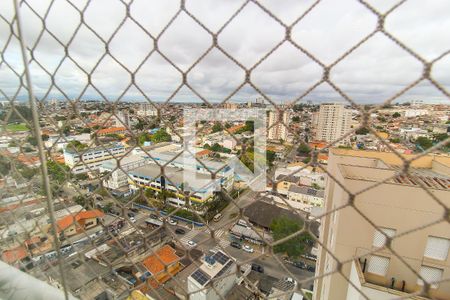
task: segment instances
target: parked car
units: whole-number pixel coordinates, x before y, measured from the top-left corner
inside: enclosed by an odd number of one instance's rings
[[[264,273],[264,269],[261,265],[253,263],[251,266],[251,268],[252,270],[260,273]]]
[[[176,234],[180,234],[181,235],[186,233],[187,232],[183,229],[179,228],[178,227],[175,231]]]
[[[238,219],[237,225],[244,227],[248,227],[248,224],[245,220],[241,219],[239,221]]]
[[[195,247],[197,245],[194,241],[190,240],[186,243],[191,247]]]
[[[286,282],[290,283],[295,284],[295,280],[293,278],[289,277],[285,277],[284,280]]]
[[[307,265],[303,262],[301,261],[297,261],[293,263],[294,266],[301,269],[307,269]]]
[[[251,247],[247,245],[244,245],[243,248],[244,251],[249,253],[253,253],[254,251],[255,250]]]
[[[134,216],[132,216],[130,217],[129,218],[132,223],[134,223],[136,222],[136,220]]]
[[[169,218],[168,223],[171,225],[177,225],[178,222],[175,220],[171,218]]]
[[[213,217],[213,219],[216,223],[217,222],[222,218],[222,214],[221,213],[219,213],[217,214]]]
[[[135,214],[132,212],[128,212],[127,214],[129,218],[134,217],[135,217]]]
[[[230,246],[235,247],[233,248],[241,249],[242,247],[240,243],[234,241],[230,243]]]
[[[311,272],[315,272],[315,266],[312,266],[308,265],[306,269],[307,269],[307,271]]]

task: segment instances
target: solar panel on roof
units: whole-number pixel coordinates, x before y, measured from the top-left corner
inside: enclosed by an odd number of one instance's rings
[[[230,258],[221,252],[219,251],[215,253],[213,257],[216,261],[223,265],[228,261],[230,260]]]
[[[216,275],[214,278],[220,277],[222,275],[229,269],[233,262],[233,261],[230,260]]]
[[[199,269],[197,270],[190,276],[194,279],[200,284],[203,286],[210,278],[209,275],[206,274]]]

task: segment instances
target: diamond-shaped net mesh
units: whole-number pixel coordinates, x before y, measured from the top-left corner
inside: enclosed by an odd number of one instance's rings
[[[354,299],[381,299],[381,293],[406,300],[416,296],[442,300],[450,298],[449,236],[449,139],[446,131],[434,135],[431,123],[428,143],[418,144],[411,130],[390,138],[386,131],[399,131],[400,121],[389,108],[417,88],[420,96],[433,90],[445,104],[434,113],[445,123],[450,97],[445,70],[450,44],[429,38],[426,43],[437,46],[426,55],[387,26],[390,22],[412,22],[401,17],[402,10],[415,10],[413,1],[395,1],[384,7],[370,1],[353,1],[357,18],[346,36],[311,37],[318,22],[329,23],[333,13],[322,11],[333,4],[311,1],[288,9],[288,15],[279,12],[278,6],[265,1],[237,1],[210,5],[187,1],[148,3],[144,1],[7,1],[0,3],[1,144],[0,169],[1,198],[0,211],[0,245],[2,260],[63,291],[65,295],[91,300],[101,294],[138,300],[142,292],[154,298],[249,299],[266,298],[289,299],[295,293],[314,299],[340,299],[340,295]],[[235,111],[248,105],[234,102],[251,96],[260,99],[251,105],[267,108],[268,155],[259,156],[253,134],[262,134],[252,127],[258,121],[220,122],[197,118],[195,144],[205,148],[196,152],[184,148],[183,109],[229,109]],[[257,161],[267,163],[267,191],[255,191],[235,174],[227,161],[234,157],[253,170]],[[403,67],[407,72],[390,94],[382,92],[384,80]],[[313,100],[332,93],[345,104],[319,110]],[[291,101],[280,104],[286,94],[275,83],[284,71],[290,79]],[[383,96],[367,106],[358,88],[354,91],[351,84],[358,84]],[[376,150],[366,154],[344,148],[359,148],[374,143]],[[419,121],[404,121],[413,127],[431,122],[416,116]],[[364,86],[365,75],[380,78],[371,86]],[[251,43],[247,51],[237,46],[244,41]],[[428,3],[434,13],[449,15]],[[408,186],[408,192],[396,190],[395,186]],[[421,248],[419,257],[409,248]],[[318,135],[327,142],[313,142]],[[421,241],[413,242],[420,232]],[[248,24],[256,18],[260,24]]]

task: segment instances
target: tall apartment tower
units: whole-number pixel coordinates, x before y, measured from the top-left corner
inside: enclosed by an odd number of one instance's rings
[[[269,110],[268,126],[269,130],[268,135],[268,139],[271,140],[281,140],[286,141],[287,139],[288,133],[288,129],[283,124],[283,123],[289,126],[289,120],[290,122],[289,113],[287,110],[282,111],[272,110],[270,112]],[[276,123],[279,122],[281,123]]]
[[[394,153],[370,151],[360,151],[332,148],[330,152],[327,169],[333,179],[328,180],[325,194],[327,211],[338,210],[322,218],[322,226],[320,237],[323,247],[319,249],[317,274],[331,274],[317,279],[314,286],[314,300],[329,300],[336,299],[353,300],[367,299],[359,292],[363,293],[370,299],[450,299],[450,255],[450,224],[444,219],[450,206],[450,157],[430,154],[413,160],[409,169],[409,175],[398,175],[403,161]],[[421,291],[424,285],[422,280],[417,274],[430,284],[429,297],[414,297],[409,294]],[[349,202],[349,196],[343,187],[353,194],[365,190],[356,196],[353,202],[353,207],[346,206]],[[391,250],[385,247],[387,237],[392,237]],[[341,275],[337,270],[336,260],[342,263]],[[406,160],[413,159],[414,155],[404,155]],[[432,197],[421,186],[426,187]],[[439,199],[440,203],[433,198]]]
[[[330,142],[334,141],[339,138],[346,134],[351,128],[351,119],[352,115],[350,110],[345,108],[345,104],[321,104],[320,107],[317,126],[316,135],[316,139],[320,141]],[[341,141],[339,144],[345,143],[347,141]]]
[[[116,126],[119,127],[123,127],[130,128],[130,120],[128,111],[122,110],[117,113],[116,122]]]
[[[157,110],[152,104],[148,103],[141,103],[139,106],[139,110],[137,111],[137,115],[140,116],[145,117],[156,116],[158,115],[158,111]]]

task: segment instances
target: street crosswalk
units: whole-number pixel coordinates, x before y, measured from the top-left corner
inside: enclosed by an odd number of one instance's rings
[[[224,229],[220,229],[216,231],[215,232],[215,237],[218,238],[222,237],[224,235],[225,231]]]
[[[193,237],[195,237],[199,232],[192,230],[190,231],[189,231],[181,238],[180,239],[181,243],[186,244],[188,241],[193,239]]]

